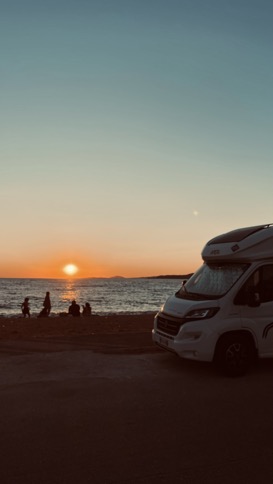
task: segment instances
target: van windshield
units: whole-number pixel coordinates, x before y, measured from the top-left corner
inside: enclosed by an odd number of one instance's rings
[[[176,294],[176,296],[188,299],[199,299],[203,298],[208,299],[216,299],[226,294],[235,283],[242,275],[249,266],[249,264],[238,263],[234,264],[226,263],[216,263],[210,264],[204,263],[192,276],[185,285],[182,285],[181,289]]]

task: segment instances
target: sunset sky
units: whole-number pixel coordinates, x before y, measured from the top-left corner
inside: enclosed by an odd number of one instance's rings
[[[77,277],[122,275],[132,277],[166,274],[183,274],[194,271],[201,263],[201,250],[207,240],[223,232],[240,227],[273,222],[273,83],[272,32],[273,0],[0,0],[1,105],[0,184],[1,208],[0,277],[63,277],[62,267],[66,264],[75,264],[78,268]]]

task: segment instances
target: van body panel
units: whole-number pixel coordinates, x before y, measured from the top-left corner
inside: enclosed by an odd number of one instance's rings
[[[175,296],[170,296],[164,305],[164,313],[183,318],[190,310],[192,310],[200,308],[200,301],[194,302],[196,301],[181,299]],[[202,307],[206,308],[211,307],[211,301],[203,301],[202,303]]]
[[[243,312],[242,325],[242,329],[247,329],[251,331],[255,336],[257,343],[258,355],[262,358],[273,357],[273,303],[264,303],[262,309],[260,306],[256,308],[250,307],[244,307]]]

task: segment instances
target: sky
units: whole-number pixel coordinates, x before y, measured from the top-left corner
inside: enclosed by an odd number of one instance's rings
[[[221,233],[241,227],[273,223],[273,130],[273,59],[272,0],[42,0],[0,0],[0,161],[1,232],[0,243],[0,277],[64,277],[63,266],[74,263],[78,268],[77,277],[137,277],[164,274],[184,274],[193,272],[202,264],[201,251],[206,241]]]

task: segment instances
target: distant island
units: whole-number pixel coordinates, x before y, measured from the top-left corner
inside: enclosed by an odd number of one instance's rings
[[[184,275],[165,275],[151,276],[145,278],[152,279],[188,279],[194,274],[192,273]]]
[[[185,280],[183,279],[188,279],[194,274],[192,273],[188,274],[182,275],[166,275],[148,276],[144,276],[136,277],[136,279],[180,279]],[[127,277],[121,276],[113,276],[109,278],[112,279],[127,279]]]
[[[194,274],[192,273],[188,274],[182,275],[167,275],[147,276],[131,277],[119,276],[119,275],[107,277],[93,277],[91,276],[84,279],[87,279],[91,278],[94,279],[118,279],[116,280],[123,279],[180,279],[185,280],[183,279],[188,279]]]

